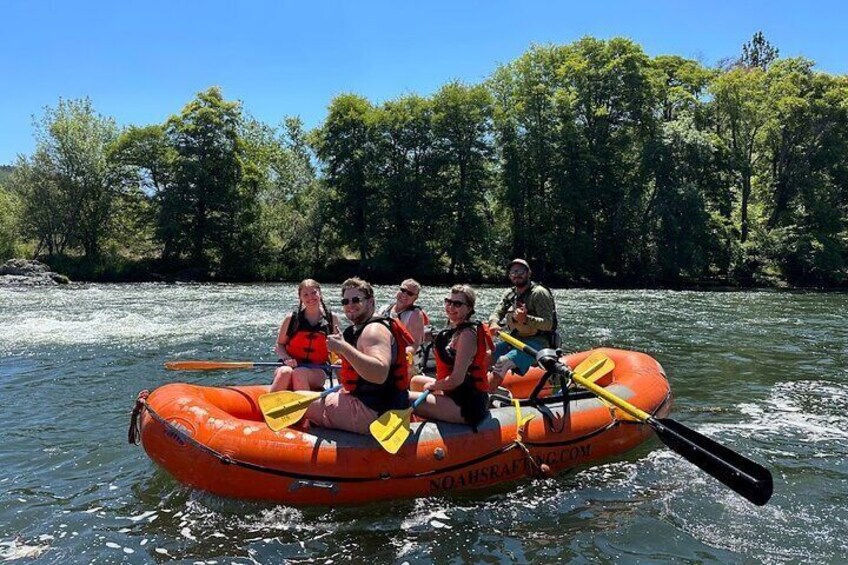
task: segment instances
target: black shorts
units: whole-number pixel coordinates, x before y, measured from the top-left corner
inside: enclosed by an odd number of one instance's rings
[[[444,392],[445,396],[451,398],[460,408],[461,415],[467,424],[475,428],[489,415],[489,410],[488,406],[489,402],[488,393],[480,391],[471,383],[469,379],[455,389]]]

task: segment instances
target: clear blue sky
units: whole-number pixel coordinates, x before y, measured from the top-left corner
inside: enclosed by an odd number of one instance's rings
[[[738,54],[742,44],[760,29],[785,57],[802,55],[816,61],[818,70],[839,74],[848,73],[848,10],[844,2],[830,1],[622,1],[413,1],[216,1],[120,1],[0,0],[0,164],[12,163],[18,154],[31,154],[34,149],[32,119],[63,98],[90,97],[97,111],[115,118],[120,125],[160,123],[209,86],[220,85],[226,98],[241,100],[249,113],[268,124],[279,124],[286,115],[300,115],[310,128],[323,121],[329,101],[340,93],[355,92],[377,103],[411,92],[428,95],[453,78],[475,84],[488,76],[498,65],[515,59],[533,43],[570,43],[588,34],[603,39],[624,35],[640,44],[649,55],[672,54],[695,58],[708,65]]]

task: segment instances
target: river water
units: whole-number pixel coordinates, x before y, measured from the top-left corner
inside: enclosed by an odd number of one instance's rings
[[[281,317],[296,304],[293,285],[71,285],[70,288],[0,289],[0,559],[17,563],[261,563],[300,562],[331,563],[527,562],[620,563],[839,563],[848,552],[848,356],[848,295],[808,293],[555,290],[565,344],[570,351],[609,346],[645,351],[659,360],[667,371],[675,397],[672,417],[769,467],[775,477],[775,494],[768,505],[756,508],[673,453],[656,439],[616,460],[549,479],[530,479],[486,491],[360,507],[298,509],[279,505],[224,499],[182,487],[127,441],[128,416],[138,392],[177,380],[212,385],[270,382],[270,370],[192,373],[167,372],[161,362],[172,358],[273,360],[271,349]],[[440,304],[446,289],[428,288],[420,301],[438,325],[445,320]],[[501,289],[482,289],[477,311],[489,313]],[[381,287],[377,299],[389,300],[394,289]],[[335,301],[339,286],[327,286],[324,292]]]

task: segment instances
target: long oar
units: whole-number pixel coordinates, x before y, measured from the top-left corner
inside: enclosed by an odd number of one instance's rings
[[[187,360],[183,361],[169,361],[164,363],[165,368],[171,370],[201,371],[208,370],[237,369],[248,369],[256,367],[271,367],[282,366],[282,362],[235,361],[215,361],[193,360]],[[339,365],[319,364],[298,364],[299,367],[324,369],[337,368]]]
[[[298,422],[305,414],[309,406],[312,402],[340,389],[342,385],[337,385],[322,392],[308,391],[282,391],[267,393],[259,397],[259,404],[266,422],[273,431],[277,431]]]
[[[768,469],[732,450],[670,418],[656,418],[579,375],[575,374],[571,377],[578,383],[640,421],[649,425],[667,446],[748,500],[757,505],[764,505],[770,498],[773,492],[773,479]],[[538,355],[537,351],[502,331],[499,336],[511,345],[534,357],[549,371],[568,372],[568,368],[558,361],[555,355],[546,354]]]
[[[410,433],[410,418],[412,413],[425,399],[429,395],[430,391],[428,390],[418,397],[409,408],[396,410],[391,410],[384,413],[370,425],[370,431],[372,435],[386,451],[392,454],[396,454],[407,438]]]

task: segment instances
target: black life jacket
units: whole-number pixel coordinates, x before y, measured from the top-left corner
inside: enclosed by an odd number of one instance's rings
[[[372,323],[380,323],[390,330],[392,338],[391,343],[392,359],[386,380],[380,384],[374,383],[362,378],[348,361],[342,356],[339,381],[346,391],[357,397],[370,408],[379,414],[388,410],[407,408],[409,404],[408,391],[411,378],[405,347],[412,345],[412,338],[401,322],[393,318],[373,317],[360,326],[350,326],[344,331],[343,336],[346,342],[355,347],[365,327]]]

